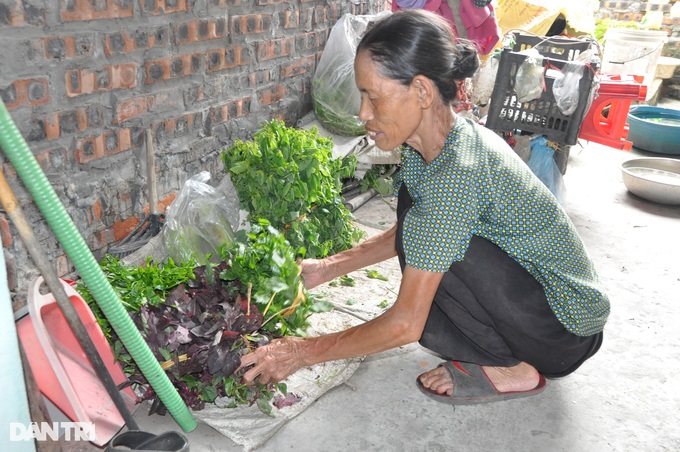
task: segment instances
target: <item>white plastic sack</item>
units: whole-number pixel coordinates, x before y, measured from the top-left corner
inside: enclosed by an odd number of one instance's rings
[[[515,80],[515,90],[517,94],[517,100],[521,103],[528,102],[537,99],[541,96],[544,87],[543,72],[543,58],[535,47],[519,53],[527,55],[524,61],[520,66],[517,72]]]
[[[488,104],[492,96],[499,66],[499,58],[491,56],[486,61],[479,71],[477,71],[472,82],[474,88],[471,94],[471,100],[472,102],[483,106]]]
[[[566,62],[561,71],[557,76],[553,84],[553,93],[557,107],[565,116],[572,115],[578,106],[580,95],[579,90],[580,82],[585,67],[583,63],[573,62]]]

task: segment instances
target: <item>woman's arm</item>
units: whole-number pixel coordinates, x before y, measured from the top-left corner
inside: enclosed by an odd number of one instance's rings
[[[396,244],[395,240],[397,225],[390,229],[368,239],[350,249],[321,260],[311,259],[302,260],[300,264],[301,272],[306,288],[310,289],[324,283],[351,272],[396,256]]]
[[[343,331],[322,336],[305,338],[287,337],[277,340],[242,357],[241,369],[253,365],[244,375],[245,382],[251,383],[257,378],[262,383],[274,382],[282,380],[302,367],[322,362],[372,354],[417,341],[421,337],[434,296],[444,273],[436,273],[419,270],[407,266],[404,272],[398,296],[393,306],[380,316],[368,322]]]

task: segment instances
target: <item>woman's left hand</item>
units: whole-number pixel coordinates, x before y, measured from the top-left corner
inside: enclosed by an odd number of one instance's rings
[[[245,355],[241,359],[241,364],[239,369],[247,368],[252,365],[252,367],[245,372],[244,377],[246,384],[252,385],[256,377],[260,383],[265,384],[272,382],[278,382],[284,379],[305,365],[303,357],[304,353],[304,338],[294,337],[286,337],[273,340],[270,344],[260,347],[254,351]]]

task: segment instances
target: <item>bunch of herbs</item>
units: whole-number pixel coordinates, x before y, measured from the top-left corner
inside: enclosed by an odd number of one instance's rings
[[[256,403],[263,412],[270,413],[272,405],[283,406],[295,400],[295,396],[286,393],[285,385],[270,385],[245,386],[241,372],[236,373],[242,355],[276,337],[287,335],[304,335],[311,313],[333,309],[331,304],[309,296],[302,285],[299,268],[294,259],[293,249],[280,232],[264,220],[252,226],[250,232],[239,231],[233,242],[220,248],[221,263],[195,267],[194,261],[178,265],[170,260],[165,264],[154,265],[149,258],[145,266],[137,268],[125,266],[116,258],[107,256],[100,265],[152,351],[187,406],[198,411],[221,396],[229,399],[228,406]],[[122,363],[132,382],[147,387],[138,401],[154,399],[153,411],[162,413],[164,409],[150,386],[114,331],[108,328],[109,337],[118,360]],[[86,286],[78,285],[78,290],[90,305],[101,323],[106,321]],[[277,389],[285,395],[273,399]]]
[[[313,128],[309,131],[285,126],[282,121],[274,120],[264,124],[251,141],[237,140],[234,145],[222,153],[225,170],[229,173],[238,193],[242,209],[249,211],[248,220],[253,224],[265,219],[278,230],[282,231],[296,252],[296,257],[321,258],[351,248],[364,234],[355,226],[351,212],[344,206],[341,194],[343,179],[351,178],[356,168],[356,157],[352,154],[344,159],[332,158],[332,139],[319,136],[318,129]]]

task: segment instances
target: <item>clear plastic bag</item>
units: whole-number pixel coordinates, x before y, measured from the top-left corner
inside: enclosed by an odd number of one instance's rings
[[[557,106],[561,113],[567,116],[571,115],[576,109],[578,105],[580,96],[579,91],[579,86],[583,73],[585,67],[583,63],[575,62],[566,62],[563,67],[556,77],[553,86],[553,94]]]
[[[544,90],[543,67],[543,58],[535,47],[519,53],[521,53],[527,56],[517,71],[515,79],[515,90],[517,94],[517,100],[521,103],[528,102],[539,98]]]
[[[546,137],[541,135],[531,138],[531,155],[527,164],[532,171],[554,195],[560,203],[564,203],[566,196],[566,190],[564,184],[563,177],[554,159],[554,154],[555,150],[549,145]]]
[[[390,12],[384,12],[376,15],[360,15],[344,14],[333,27],[312,80],[312,99],[314,111],[317,118],[329,131],[342,136],[357,136],[365,134],[365,126],[358,116],[361,102],[361,97],[355,82],[354,63],[357,45],[370,24]]]
[[[486,61],[479,71],[477,71],[473,78],[472,84],[474,88],[471,94],[471,100],[472,102],[483,106],[489,103],[492,95],[499,67],[499,58],[492,55]]]
[[[207,261],[206,255],[211,254],[211,262],[219,262],[218,250],[220,246],[233,240],[234,234],[232,225],[238,228],[239,214],[238,198],[227,190],[228,175],[217,188],[208,185],[211,173],[204,171],[186,181],[179,194],[169,207],[166,216],[165,223],[162,230],[163,238],[169,257],[178,262],[185,262],[193,258],[198,264],[205,265]]]

